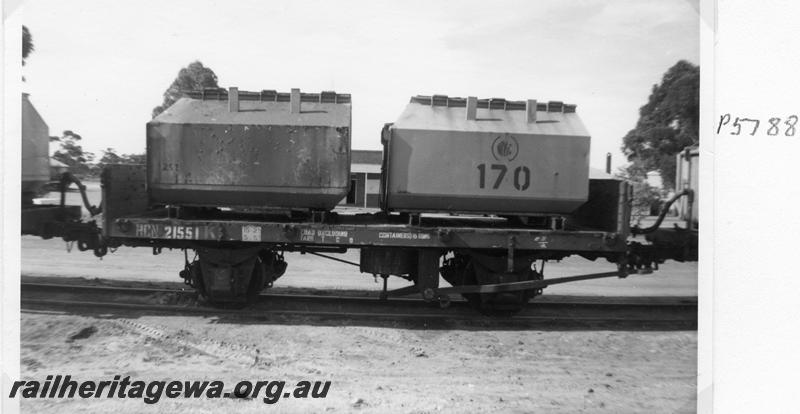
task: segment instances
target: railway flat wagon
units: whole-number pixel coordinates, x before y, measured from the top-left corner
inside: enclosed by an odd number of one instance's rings
[[[47,237],[58,234],[67,235],[71,230],[71,224],[77,222],[81,216],[81,206],[65,206],[62,198],[62,204],[58,206],[34,204],[34,199],[40,194],[44,192],[44,186],[50,182],[49,127],[34,106],[27,93],[23,93],[21,104],[21,213],[20,222],[22,234],[29,234]],[[91,237],[95,236],[97,232],[90,229]],[[79,224],[77,231],[80,233],[83,226]]]
[[[319,94],[243,92],[233,89],[191,92],[147,125],[147,165],[110,165],[102,172],[102,222],[54,220],[58,226],[36,227],[43,237],[59,236],[101,256],[120,246],[152,248],[155,255],[165,248],[186,250],[186,260],[179,275],[211,304],[245,303],[285,273],[284,252],[296,251],[324,256],[360,249],[359,271],[384,278],[401,277],[411,284],[389,292],[385,282],[383,296],[419,294],[426,300],[447,303],[449,295],[460,294],[483,313],[514,313],[549,285],[602,277],[625,277],[632,272],[648,272],[668,258],[688,259],[687,232],[675,232],[663,249],[656,243],[630,242],[631,185],[623,180],[588,178],[589,136],[572,106],[556,102],[488,100],[415,96],[399,119],[383,129],[382,211],[373,213],[330,211],[348,192],[350,158],[350,95],[323,92]],[[544,279],[544,263],[572,255],[617,263],[617,271]],[[638,230],[638,234],[659,235],[650,229]],[[291,214],[297,210],[311,210],[313,214]],[[440,276],[452,286],[439,286]]]
[[[384,129],[383,191],[384,211],[377,214],[330,214],[304,218],[242,209],[219,209],[186,215],[185,206],[249,206],[329,208],[345,195],[349,165],[343,162],[349,152],[349,100],[342,95],[270,95],[265,104],[263,96],[230,90],[222,97],[193,95],[181,100],[148,125],[148,173],[139,166],[111,166],[103,174],[105,208],[103,232],[109,246],[128,245],[192,249],[198,253],[197,260],[188,264],[180,275],[212,302],[239,302],[272,284],[287,269],[282,252],[339,253],[351,248],[360,249],[359,271],[387,278],[391,276],[406,278],[412,286],[385,295],[419,293],[428,299],[446,298],[448,293],[463,294],[482,311],[516,311],[548,284],[532,263],[578,254],[594,259],[604,258],[620,264],[621,272],[603,273],[600,277],[626,275],[630,186],[621,180],[588,180],[589,136],[570,104],[415,96],[399,120]],[[513,221],[505,215],[543,215],[569,215],[569,220]],[[484,217],[437,215],[428,212],[485,213]],[[453,287],[438,286],[440,273]],[[417,215],[411,222],[396,211]],[[505,169],[505,177],[492,175],[500,168]],[[305,106],[292,113],[294,102]],[[335,190],[336,197],[327,198],[328,190]],[[321,130],[319,119],[329,122]],[[309,191],[294,191],[304,185]],[[235,101],[250,102],[251,108]],[[329,172],[334,178],[320,177]]]
[[[516,312],[548,285],[598,277],[621,277],[649,266],[640,261],[629,263],[627,245],[630,193],[628,184],[617,180],[602,180],[593,187],[595,196],[575,216],[587,220],[602,215],[596,227],[570,231],[510,225],[506,219],[494,217],[429,216],[410,224],[399,215],[371,214],[337,214],[324,221],[299,220],[286,216],[223,211],[209,217],[182,217],[173,215],[169,208],[149,208],[143,166],[118,165],[106,168],[103,178],[104,215],[102,248],[125,246],[152,247],[156,253],[163,248],[194,250],[198,255],[179,274],[212,303],[244,302],[282,276],[287,268],[283,252],[294,251],[322,255],[343,253],[352,248],[360,249],[359,271],[385,278],[400,277],[412,283],[406,288],[384,292],[386,296],[420,294],[427,300],[447,303],[449,295],[465,295],[475,307],[486,313]],[[571,277],[564,280],[543,280],[543,272],[532,267],[536,261],[558,260],[574,254],[593,259],[604,258],[618,264],[618,271]],[[440,274],[452,287],[439,286]]]

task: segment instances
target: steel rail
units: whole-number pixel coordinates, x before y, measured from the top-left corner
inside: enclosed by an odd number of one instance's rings
[[[623,297],[545,295],[535,297],[528,306],[546,305],[551,306],[585,306],[598,305],[608,307],[614,306],[637,307],[676,307],[697,306],[696,298],[687,296],[667,297]],[[197,292],[192,288],[181,289],[173,288],[158,288],[126,286],[115,286],[61,283],[21,282],[22,290],[46,290],[60,292],[70,291],[77,292],[96,292],[141,294],[152,293],[164,293],[193,295]],[[391,297],[387,299],[379,299],[378,295],[379,291],[363,291],[367,293],[376,293],[372,296],[359,296],[335,294],[313,294],[277,293],[268,291],[260,293],[259,298],[263,300],[280,299],[305,301],[306,300],[336,300],[358,302],[404,304],[420,305],[427,302],[419,298],[399,297]],[[466,304],[466,301],[454,296],[451,301],[452,305]]]
[[[34,305],[50,307],[69,308],[114,309],[159,312],[174,314],[200,314],[209,316],[220,315],[234,315],[244,317],[262,318],[266,316],[314,316],[348,318],[358,319],[362,318],[395,319],[429,319],[447,321],[474,322],[498,322],[503,323],[528,322],[617,322],[640,323],[684,324],[693,325],[695,321],[683,317],[663,318],[620,316],[610,317],[606,316],[542,315],[516,315],[506,318],[496,318],[484,316],[476,313],[451,314],[439,313],[354,312],[350,311],[345,312],[312,310],[277,310],[227,309],[170,305],[146,304],[111,302],[34,299],[22,298],[23,307]]]
[[[500,319],[483,316],[468,308],[466,302],[456,302],[448,309],[433,309],[434,304],[426,303],[420,299],[394,299],[383,301],[369,297],[356,297],[321,295],[263,294],[255,304],[242,309],[223,309],[207,306],[195,306],[184,304],[160,304],[125,300],[124,295],[142,296],[146,301],[154,292],[181,295],[193,291],[172,289],[49,284],[26,283],[22,284],[22,309],[39,308],[71,309],[82,308],[97,312],[105,310],[120,310],[174,314],[183,314],[261,318],[272,316],[311,316],[342,319],[381,320],[451,321],[508,326],[548,323],[612,323],[677,326],[687,329],[696,329],[697,311],[696,302],[683,300],[649,304],[641,302],[624,303],[616,302],[532,302],[520,314]],[[108,294],[121,294],[113,300],[109,301]]]

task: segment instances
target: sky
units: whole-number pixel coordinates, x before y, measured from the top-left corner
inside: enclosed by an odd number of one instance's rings
[[[306,92],[329,90],[352,94],[353,149],[379,149],[382,124],[395,121],[413,94],[438,94],[490,98],[556,100],[577,105],[577,111],[592,136],[591,165],[603,168],[607,151],[612,153],[615,167],[625,164],[620,148],[623,136],[636,125],[639,110],[666,70],[681,59],[699,64],[699,20],[696,0],[524,1],[256,1],[174,0],[170,1],[32,0],[22,3],[22,20],[32,33],[35,48],[23,70],[23,89],[47,122],[52,136],[71,129],[82,136],[84,149],[98,153],[111,146],[119,153],[144,153],[146,122],[180,69],[197,59],[216,73],[221,87],[236,86],[245,91],[301,89]]]

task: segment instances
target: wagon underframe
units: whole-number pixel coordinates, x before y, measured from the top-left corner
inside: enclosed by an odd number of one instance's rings
[[[625,236],[616,233],[597,231],[562,231],[516,228],[490,228],[466,225],[458,226],[415,226],[388,224],[358,224],[359,218],[341,219],[344,223],[330,224],[316,223],[173,219],[169,218],[123,217],[114,219],[105,234],[113,244],[137,245],[145,241],[148,245],[170,247],[184,246],[190,248],[200,242],[213,242],[244,247],[260,244],[296,246],[310,249],[340,247],[347,248],[380,247],[429,248],[450,250],[469,249],[511,249],[547,252],[562,252],[610,255],[626,252],[627,248]]]
[[[180,275],[212,303],[245,302],[282,275],[287,267],[283,253],[289,251],[316,253],[343,253],[352,248],[361,250],[359,263],[347,262],[359,267],[361,272],[383,277],[398,276],[413,282],[413,286],[392,291],[384,290],[383,296],[419,293],[426,299],[447,302],[448,294],[461,294],[483,311],[516,311],[548,285],[602,277],[625,277],[631,272],[650,272],[652,265],[664,261],[656,248],[629,242],[630,187],[617,180],[590,180],[590,201],[568,217],[541,222],[535,227],[504,217],[474,215],[466,216],[439,214],[415,215],[389,214],[385,212],[357,213],[344,211],[295,213],[253,209],[180,207],[153,205],[146,188],[143,166],[114,165],[103,170],[103,201],[101,222],[76,222],[67,234],[51,233],[78,242],[79,250],[93,250],[98,257],[119,246],[150,247],[157,253],[165,248],[193,250],[198,254],[191,263],[188,256]],[[592,260],[602,258],[617,264],[617,271],[545,280],[537,261],[558,260],[571,255],[578,255]],[[441,275],[452,287],[438,287]]]

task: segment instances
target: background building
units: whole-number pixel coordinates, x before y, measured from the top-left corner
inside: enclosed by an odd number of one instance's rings
[[[351,155],[351,172],[350,179],[351,181],[350,190],[346,197],[340,204],[345,206],[379,208],[380,179],[380,175],[382,159],[382,151],[378,150],[352,150]]]

